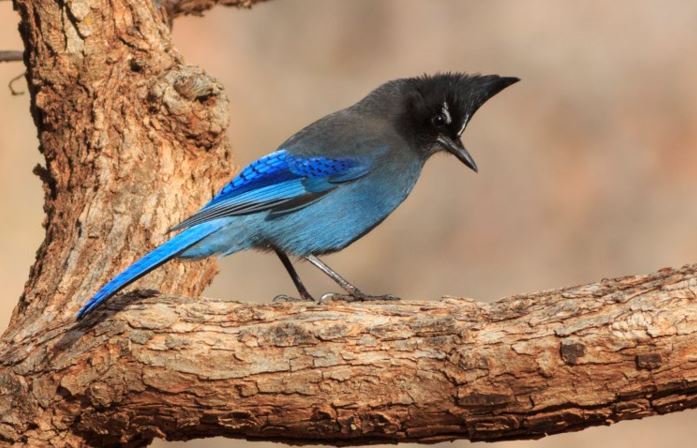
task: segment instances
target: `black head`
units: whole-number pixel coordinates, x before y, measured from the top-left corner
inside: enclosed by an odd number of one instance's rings
[[[424,76],[393,81],[394,85],[398,85],[403,101],[399,108],[402,112],[395,117],[401,132],[423,156],[427,157],[436,152],[444,150],[453,154],[461,161],[476,172],[476,163],[461,142],[461,136],[475,112],[488,100],[505,88],[517,82],[519,78],[493,75],[470,75],[458,73],[444,73],[431,76]]]

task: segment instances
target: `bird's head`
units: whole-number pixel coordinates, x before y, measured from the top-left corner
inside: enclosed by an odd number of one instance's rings
[[[426,75],[419,77],[397,80],[403,101],[399,107],[401,111],[396,117],[401,133],[405,135],[413,147],[425,158],[439,151],[447,151],[453,154],[462,162],[476,172],[477,164],[461,142],[461,136],[475,112],[488,100],[502,90],[518,81],[516,77],[502,77],[495,75],[470,75],[458,73],[444,73],[431,76]]]

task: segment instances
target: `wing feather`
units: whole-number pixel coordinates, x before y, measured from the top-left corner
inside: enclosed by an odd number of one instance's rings
[[[272,217],[298,210],[318,200],[342,183],[352,181],[364,176],[371,170],[371,164],[359,159],[347,158],[306,157],[289,154],[286,150],[280,150],[266,156],[249,165],[243,170],[215,196],[209,203],[196,213],[171,229],[173,231],[184,229],[210,220],[228,216],[237,216],[269,210]]]

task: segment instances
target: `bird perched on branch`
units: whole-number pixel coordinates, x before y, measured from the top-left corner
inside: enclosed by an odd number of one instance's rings
[[[256,249],[275,252],[289,273],[302,300],[315,300],[301,281],[288,256],[307,260],[333,279],[347,293],[339,298],[358,300],[390,300],[393,296],[370,296],[354,286],[320,260],[317,256],[339,251],[366,234],[386,218],[411,192],[427,159],[436,152],[447,151],[476,172],[478,167],[459,139],[473,115],[483,103],[519,79],[508,77],[446,73],[390,81],[380,86],[354,105],[326,116],[304,128],[280,145],[278,150],[259,159],[244,169],[199,211],[173,228],[179,233],[135,262],[101,288],[79,311],[78,318],[82,318],[100,304],[137,279],[173,258],[197,259],[214,255],[227,255],[248,249]]]

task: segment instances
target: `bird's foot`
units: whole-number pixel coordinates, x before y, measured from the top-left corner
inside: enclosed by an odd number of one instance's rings
[[[398,301],[400,298],[391,294],[375,295],[366,294],[359,291],[352,293],[335,293],[331,292],[323,294],[320,300],[323,302],[329,300],[334,300],[350,302],[362,302],[385,301]]]
[[[295,297],[283,294],[281,294],[276,296],[272,299],[272,303],[286,303],[309,302],[318,303],[320,302],[313,297],[308,295],[308,296]]]

